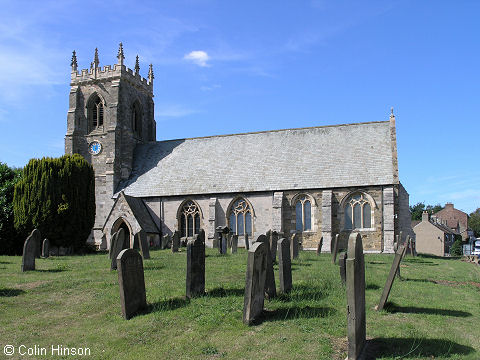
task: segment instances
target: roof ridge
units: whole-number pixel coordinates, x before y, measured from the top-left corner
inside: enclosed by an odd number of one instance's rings
[[[328,125],[316,126],[308,127],[290,128],[280,129],[266,130],[251,132],[240,133],[228,134],[212,135],[196,137],[171,139],[166,140],[156,141],[156,143],[163,142],[161,143],[172,141],[191,140],[211,138],[220,137],[225,137],[243,135],[250,135],[255,134],[270,133],[286,131],[297,130],[302,130],[315,129],[337,127],[350,126],[363,125],[383,123],[389,123],[389,121],[374,121],[372,122],[348,123],[344,124]],[[154,143],[153,141],[149,144]]]

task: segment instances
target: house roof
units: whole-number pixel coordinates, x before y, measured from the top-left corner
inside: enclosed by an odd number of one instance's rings
[[[133,197],[144,197],[237,192],[271,191],[293,189],[326,188],[393,184],[398,183],[398,174],[395,139],[391,127],[391,121],[267,131],[251,133],[171,140],[138,145],[135,150],[133,168],[130,178],[120,184],[119,189]]]

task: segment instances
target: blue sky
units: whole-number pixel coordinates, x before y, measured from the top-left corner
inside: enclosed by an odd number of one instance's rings
[[[62,156],[68,106],[71,52],[76,49],[79,68],[88,68],[97,46],[101,65],[115,64],[119,41],[123,43],[127,66],[133,69],[136,55],[140,57],[140,73],[146,77],[149,63],[154,65],[155,116],[157,123],[157,140],[286,128],[387,120],[392,106],[396,116],[400,180],[410,194],[410,204],[422,201],[431,204],[453,202],[456,207],[469,213],[480,206],[479,134],[480,50],[480,1],[245,1],[182,0],[168,1],[39,1],[0,0],[0,162],[22,167],[31,157]]]

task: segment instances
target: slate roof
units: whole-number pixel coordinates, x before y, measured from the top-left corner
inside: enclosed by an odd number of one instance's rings
[[[393,149],[390,121],[279,130],[251,133],[170,140],[138,145],[135,150],[132,174],[129,179],[120,184],[119,189],[131,196],[142,197],[265,191],[362,186],[398,183],[398,174],[396,153]]]

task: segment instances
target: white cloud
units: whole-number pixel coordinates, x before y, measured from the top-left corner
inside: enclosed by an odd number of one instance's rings
[[[201,91],[211,91],[215,89],[221,88],[221,85],[217,84],[212,84],[214,85],[206,86],[202,86],[200,87]]]
[[[210,58],[208,54],[205,51],[199,50],[195,51],[193,51],[188,54],[184,55],[184,59],[192,62],[197,65],[201,67],[209,67],[210,65],[206,63]]]
[[[200,112],[199,111],[188,108],[181,105],[157,105],[155,111],[155,116],[162,117],[172,117],[174,118],[187,116],[196,113]]]

